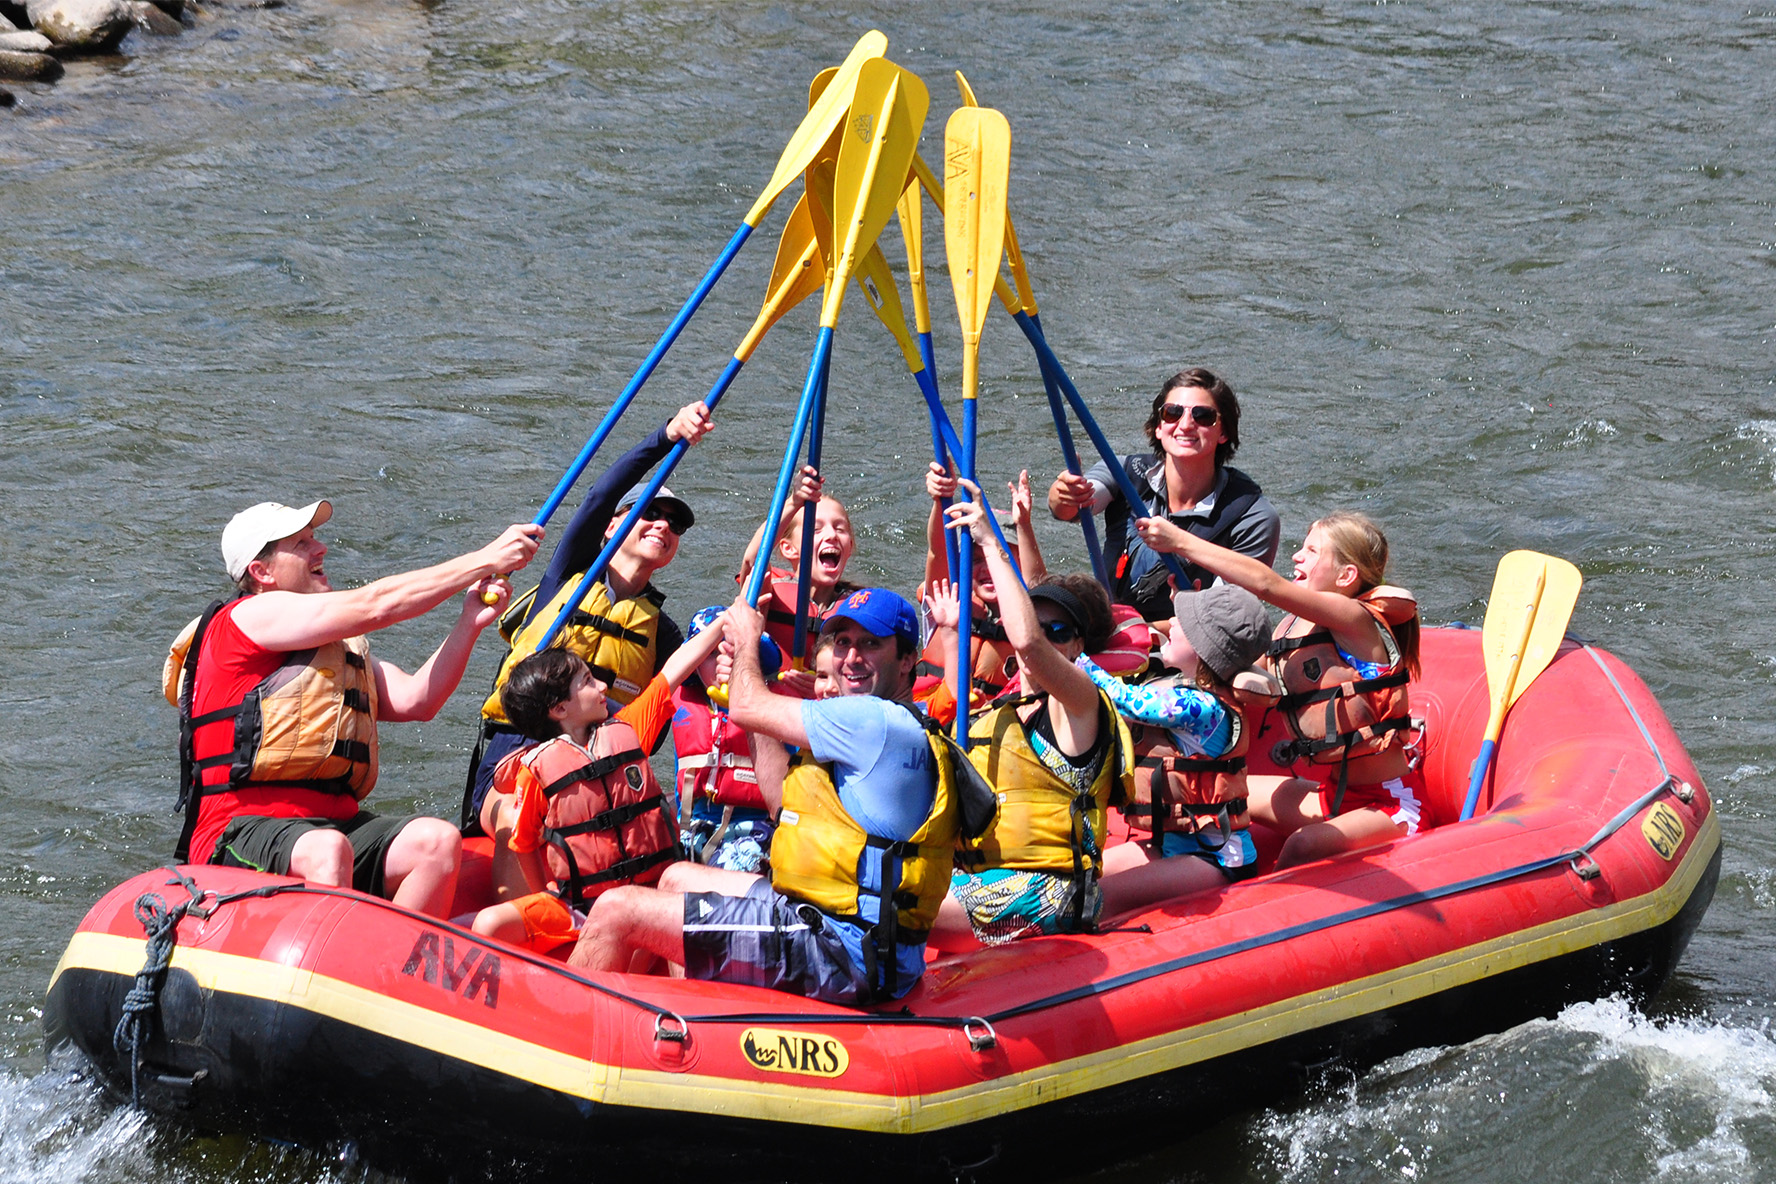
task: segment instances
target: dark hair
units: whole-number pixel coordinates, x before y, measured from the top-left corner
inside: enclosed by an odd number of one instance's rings
[[[1093,576],[1081,574],[1050,575],[1040,587],[1054,587],[1069,593],[1080,612],[1075,612],[1074,607],[1058,599],[1048,599],[1049,603],[1061,608],[1068,616],[1077,618],[1082,613],[1085,619],[1075,619],[1074,623],[1080,630],[1084,653],[1098,653],[1105,649],[1116,629],[1109,597]]]
[[[517,730],[532,740],[548,740],[561,732],[560,723],[550,717],[550,710],[568,699],[574,678],[588,666],[581,657],[563,650],[551,648],[529,655],[514,666],[500,692],[500,702],[508,718]]]
[[[1163,450],[1158,441],[1157,430],[1161,422],[1161,410],[1174,390],[1185,388],[1199,388],[1209,394],[1220,416],[1220,424],[1224,439],[1216,448],[1215,465],[1218,470],[1226,465],[1238,448],[1240,408],[1235,392],[1224,380],[1206,368],[1194,367],[1179,372],[1166,381],[1153,401],[1144,429],[1155,456],[1163,456]]]

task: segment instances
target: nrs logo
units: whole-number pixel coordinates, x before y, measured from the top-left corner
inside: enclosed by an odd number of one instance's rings
[[[827,1036],[767,1028],[748,1028],[741,1033],[740,1044],[742,1054],[749,1063],[759,1070],[830,1078],[842,1075],[848,1069],[849,1057],[844,1045],[835,1039]]]

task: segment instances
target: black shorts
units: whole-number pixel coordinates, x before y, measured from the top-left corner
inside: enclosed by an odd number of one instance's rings
[[[375,896],[385,896],[384,865],[389,848],[405,825],[425,815],[385,817],[362,811],[345,820],[243,816],[232,819],[221,833],[209,860],[211,864],[244,868],[287,876],[293,847],[299,839],[314,829],[338,830],[350,839],[353,851],[353,888]]]
[[[684,942],[686,978],[760,986],[834,1003],[856,1006],[868,1001],[868,987],[837,932],[842,923],[826,917],[811,905],[795,902],[775,892],[768,880],[760,879],[741,898],[713,892],[687,894],[684,898]]]

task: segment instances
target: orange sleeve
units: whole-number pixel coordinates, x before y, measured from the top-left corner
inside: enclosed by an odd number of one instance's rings
[[[956,701],[950,685],[946,682],[939,682],[923,705],[928,716],[934,721],[947,727],[955,722],[956,714]]]
[[[674,711],[671,701],[671,688],[662,676],[656,675],[636,699],[618,711],[616,717],[634,730],[644,751],[652,751],[663,730],[670,722]]]
[[[537,850],[542,844],[542,835],[548,804],[536,775],[527,767],[518,762],[511,762],[516,768],[510,791],[515,795],[518,805],[518,813],[507,845],[514,853],[525,854]]]

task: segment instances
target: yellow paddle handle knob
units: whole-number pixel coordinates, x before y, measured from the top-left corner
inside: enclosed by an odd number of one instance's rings
[[[481,592],[479,598],[484,605],[491,607],[499,603],[500,599],[500,594],[491,587],[486,587]],[[507,578],[505,573],[496,573],[495,579],[503,579]]]

